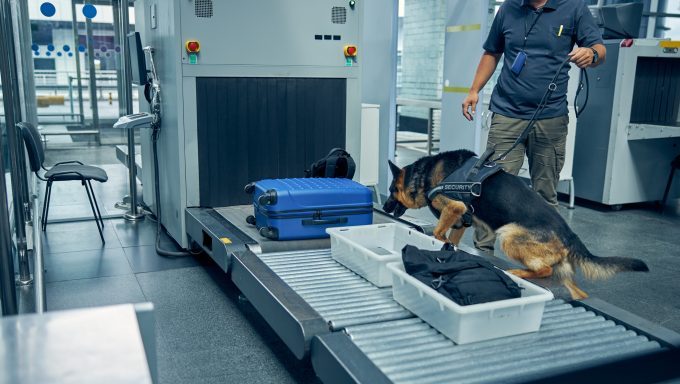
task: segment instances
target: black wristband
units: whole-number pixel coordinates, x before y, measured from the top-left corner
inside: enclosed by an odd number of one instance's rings
[[[597,62],[599,58],[599,53],[593,47],[589,47],[589,48],[593,53],[594,54],[592,62],[593,64]]]

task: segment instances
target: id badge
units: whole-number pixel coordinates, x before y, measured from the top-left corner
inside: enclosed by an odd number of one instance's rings
[[[520,51],[514,61],[511,67],[511,71],[516,75],[519,75],[526,61],[527,56],[525,52],[524,51]]]

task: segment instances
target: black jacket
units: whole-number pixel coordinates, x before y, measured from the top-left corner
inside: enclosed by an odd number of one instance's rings
[[[413,246],[407,245],[402,249],[402,257],[406,272],[460,305],[468,305],[521,297],[521,288],[502,271],[483,259],[460,250],[448,251],[431,251],[421,250]]]

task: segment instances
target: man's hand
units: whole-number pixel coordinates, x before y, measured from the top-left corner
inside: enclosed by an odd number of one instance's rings
[[[478,93],[471,90],[465,99],[462,104],[462,112],[464,116],[467,120],[472,121],[474,117],[475,113],[476,106],[478,102]]]
[[[569,53],[570,61],[576,64],[580,68],[587,68],[593,64],[593,60],[594,54],[590,48],[578,47]]]

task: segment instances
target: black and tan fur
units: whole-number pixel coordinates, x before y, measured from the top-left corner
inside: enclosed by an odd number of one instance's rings
[[[619,271],[649,271],[646,265],[642,260],[619,257],[599,257],[592,255],[555,209],[548,204],[519,178],[504,172],[500,172],[485,180],[482,186],[482,195],[473,205],[473,226],[489,226],[499,236],[502,250],[511,258],[523,264],[528,269],[516,269],[508,271],[522,278],[541,278],[555,275],[567,287],[573,299],[584,299],[588,295],[576,286],[573,279],[575,267],[580,268],[584,275],[589,279],[606,278]],[[417,209],[428,205],[439,218],[433,235],[440,240],[458,244],[466,228],[457,225],[467,208],[464,203],[439,195],[430,202],[426,197],[428,192],[475,154],[464,149],[422,158],[402,169],[390,162],[390,167],[394,177],[390,190],[390,196],[382,209],[399,217],[408,209]]]

